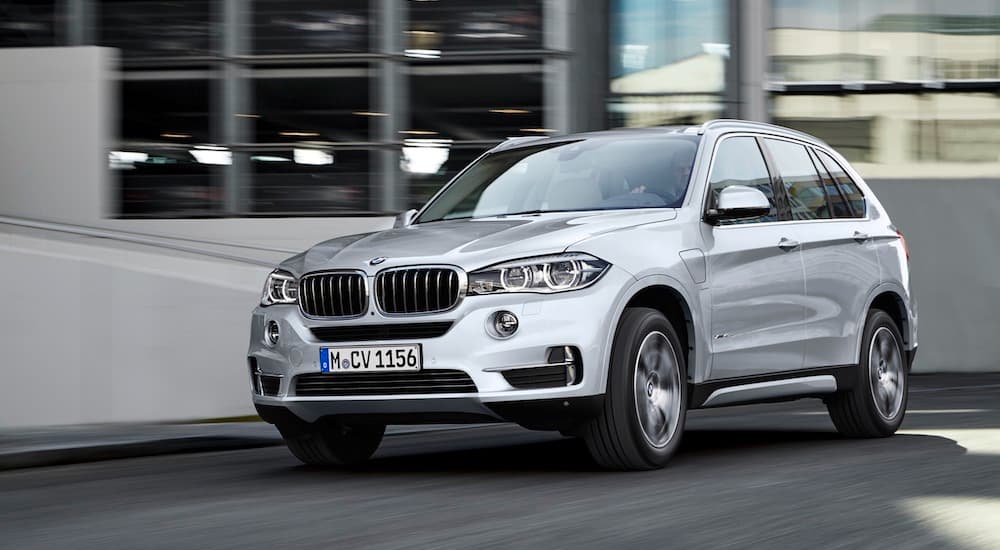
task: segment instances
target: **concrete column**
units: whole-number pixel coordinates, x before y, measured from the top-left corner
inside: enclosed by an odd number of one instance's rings
[[[57,40],[57,45],[77,46],[82,45],[90,45],[95,43],[93,30],[95,26],[95,6],[93,0],[65,0],[66,18],[64,27],[61,31],[61,40]]]
[[[215,125],[218,142],[225,144],[246,143],[251,141],[251,119],[235,115],[251,112],[253,103],[249,84],[243,66],[230,60],[223,60],[220,65],[218,100],[220,104]],[[250,41],[248,30],[250,26],[249,15],[251,7],[249,0],[222,0],[221,27],[218,34],[222,37],[221,52],[223,57],[230,58],[248,52]],[[248,154],[234,154],[232,158],[232,164],[223,170],[224,212],[231,217],[246,213],[251,206],[248,199],[251,176],[251,168]]]
[[[571,85],[570,78],[570,59],[560,56],[555,56],[544,59],[543,84],[544,126],[558,133],[568,133],[574,131],[570,113],[570,106],[573,99],[570,94]],[[568,0],[543,0],[543,48],[560,52],[571,52],[571,15],[574,8]]]
[[[372,210],[391,212],[402,211],[409,207],[408,179],[400,168],[400,150],[394,144],[402,138],[400,131],[405,130],[409,123],[409,95],[408,78],[404,71],[405,65],[401,59],[405,48],[404,37],[408,17],[405,0],[379,0],[377,4],[377,35],[373,42],[374,50],[386,56],[375,63],[370,94],[374,111],[385,113],[386,116],[373,117],[371,130],[375,140],[383,146],[372,154],[375,173],[371,181],[372,191],[370,202]]]
[[[610,15],[609,0],[568,1],[571,10],[570,17],[569,35],[571,56],[569,60],[569,105],[569,131],[576,132],[599,130],[607,127],[607,101],[609,89],[609,27]]]
[[[731,61],[738,65],[737,76],[733,79],[738,81],[738,97],[739,107],[737,111],[740,118],[766,122],[770,120],[768,105],[768,95],[764,87],[767,79],[768,67],[768,48],[767,33],[770,26],[770,0],[744,0],[731,3],[734,10],[729,16],[736,18],[738,31],[734,41],[735,51],[731,51]]]

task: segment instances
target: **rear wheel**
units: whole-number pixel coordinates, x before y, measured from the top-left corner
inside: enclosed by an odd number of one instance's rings
[[[903,420],[908,398],[908,375],[901,333],[892,317],[883,311],[872,309],[866,322],[857,382],[852,390],[831,396],[826,402],[832,420],[839,432],[850,437],[872,438],[889,436],[896,432]]]
[[[583,434],[589,450],[597,463],[606,468],[624,470],[645,470],[663,467],[677,449],[684,428],[687,400],[684,356],[674,327],[659,311],[648,308],[629,308],[624,313],[614,342],[606,396],[600,414],[586,425]]]
[[[385,425],[362,425],[348,424],[333,420],[318,422],[314,425],[291,428],[278,427],[291,453],[303,463],[316,466],[349,466],[367,461],[374,453],[380,444],[385,430]]]

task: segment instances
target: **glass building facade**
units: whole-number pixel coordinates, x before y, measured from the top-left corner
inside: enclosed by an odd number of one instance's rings
[[[380,214],[418,205],[487,147],[509,136],[540,135],[614,127],[693,123],[720,117],[765,118],[818,135],[842,151],[869,177],[996,176],[1000,165],[1000,2],[985,0],[338,0],[0,0],[0,47],[99,45],[120,50],[119,133],[110,158],[120,218]],[[746,109],[755,93],[767,109],[759,115]],[[767,14],[758,26],[745,24],[761,14]]]
[[[816,0],[773,0],[770,40],[770,70],[768,87],[772,92],[772,118],[776,123],[799,128],[824,138],[851,159],[866,176],[889,178],[940,177],[994,177],[1000,174],[1000,12],[1000,3],[993,0],[856,0],[833,2]]]
[[[610,126],[640,126],[693,123],[734,114],[731,107],[732,97],[726,94],[727,65],[730,61],[729,1],[725,0],[615,0],[611,3],[610,32],[611,39],[608,110]]]

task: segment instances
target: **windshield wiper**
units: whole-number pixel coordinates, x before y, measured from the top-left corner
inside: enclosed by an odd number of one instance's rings
[[[509,213],[501,214],[494,216],[500,218],[511,216],[526,215],[536,215],[545,213],[556,212],[560,212],[557,210],[542,210],[539,209],[535,210],[530,210],[526,211]]]

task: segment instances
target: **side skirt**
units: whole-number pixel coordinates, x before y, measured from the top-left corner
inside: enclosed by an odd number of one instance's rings
[[[806,397],[819,397],[853,388],[857,381],[857,365],[845,365],[843,366],[803,369],[772,374],[712,380],[702,383],[689,385],[689,409],[793,400]]]

